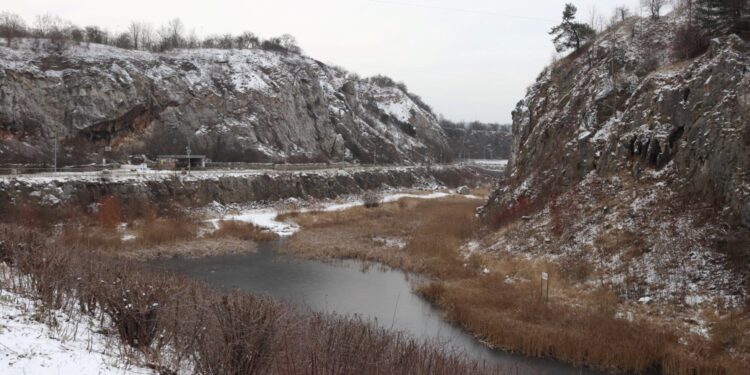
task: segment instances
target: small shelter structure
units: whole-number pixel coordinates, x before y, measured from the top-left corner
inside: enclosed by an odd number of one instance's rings
[[[159,169],[203,169],[206,165],[206,155],[159,155],[157,158],[157,165]]]

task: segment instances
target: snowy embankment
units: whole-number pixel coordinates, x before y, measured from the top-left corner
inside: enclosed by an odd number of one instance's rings
[[[134,366],[126,361],[129,356],[123,354],[118,341],[99,333],[100,322],[89,316],[82,314],[70,315],[58,310],[50,311],[31,300],[5,290],[0,289],[0,374],[6,375],[19,374],[76,374],[81,375],[92,374],[155,374],[152,370]]]
[[[506,167],[508,163],[508,159],[470,159],[465,161],[465,163],[473,165],[491,166],[498,167],[502,167],[502,168]]]
[[[381,170],[392,171],[407,171],[425,168],[425,166],[400,166],[392,165],[388,166],[372,165],[353,165],[345,166],[318,167],[307,169],[296,169],[292,166],[289,170],[279,169],[228,169],[196,170],[186,174],[177,171],[169,170],[139,169],[114,169],[104,172],[53,172],[12,175],[0,175],[0,185],[11,182],[17,182],[29,185],[41,185],[74,181],[98,183],[104,182],[113,183],[135,183],[153,181],[163,181],[177,178],[183,181],[217,180],[230,177],[243,178],[265,175],[310,174],[329,176],[358,172]],[[447,163],[446,165],[432,165],[431,168],[438,169],[455,166]]]
[[[296,223],[278,220],[278,217],[281,212],[278,208],[263,208],[246,210],[237,214],[224,215],[220,218],[214,219],[210,221],[217,229],[220,221],[238,221],[251,223],[261,228],[266,229],[281,236],[291,236],[300,229]],[[461,195],[456,193],[446,192],[434,192],[427,194],[396,193],[384,195],[379,202],[384,203],[395,202],[403,198],[424,199],[437,199],[452,196],[461,196],[470,199],[482,199],[481,197],[470,195]],[[327,204],[313,208],[301,208],[293,211],[298,213],[311,212],[327,212],[340,211],[364,205],[363,200],[353,200],[341,203],[333,203]]]

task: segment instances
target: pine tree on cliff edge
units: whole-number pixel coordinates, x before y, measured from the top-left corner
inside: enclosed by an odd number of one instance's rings
[[[552,28],[549,34],[556,36],[553,40],[557,52],[562,52],[572,48],[576,50],[580,49],[582,45],[591,40],[595,36],[596,32],[588,24],[575,22],[575,17],[578,9],[572,4],[567,3],[563,12],[562,23]]]

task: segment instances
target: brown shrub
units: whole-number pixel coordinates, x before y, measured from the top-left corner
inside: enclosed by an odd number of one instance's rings
[[[683,60],[697,57],[705,53],[709,47],[709,40],[701,29],[693,25],[688,24],[680,27],[676,30],[674,38],[672,42],[672,54],[678,59]]]
[[[540,209],[543,205],[539,202],[533,202],[527,195],[520,195],[515,201],[504,207],[493,209],[487,217],[491,229],[499,229],[525,216],[533,213]]]
[[[380,206],[382,199],[382,197],[376,192],[371,191],[364,194],[362,199],[364,207],[369,208],[374,208]]]
[[[750,351],[750,319],[747,315],[737,311],[732,311],[724,317],[713,317],[713,321],[710,328],[711,344],[712,349],[717,353],[722,353],[730,350],[742,353],[746,353]]]
[[[404,210],[402,209],[406,209],[408,206],[408,202],[406,199],[402,198],[397,201],[398,208]]]
[[[27,202],[21,204],[19,211],[19,220],[22,225],[28,228],[39,228],[41,220],[40,221],[39,215],[35,206]]]
[[[144,222],[137,226],[135,230],[137,244],[145,246],[155,246],[190,240],[195,238],[197,234],[197,224],[187,217],[171,218],[160,218],[152,221]]]
[[[106,282],[101,282],[99,287],[94,289],[95,296],[104,312],[111,320],[116,328],[122,341],[133,348],[150,348],[156,338],[159,330],[158,323],[162,305],[175,296],[179,289],[172,278],[156,274],[144,273],[133,264],[124,262],[115,262],[117,266],[109,269],[110,277],[106,278]]]
[[[122,213],[119,201],[118,199],[112,196],[105,196],[100,202],[98,213],[99,222],[105,229],[115,229],[122,221]]]
[[[559,260],[559,266],[561,275],[571,282],[582,282],[588,279],[588,278],[592,273],[594,269],[593,265],[582,255],[581,256],[563,255]]]
[[[607,256],[615,254],[624,254],[624,260],[630,260],[639,257],[648,250],[648,245],[641,235],[631,231],[614,229],[601,234],[594,239],[594,244],[601,253]]]
[[[103,231],[100,227],[82,224],[73,223],[64,226],[60,238],[62,244],[70,247],[91,249],[108,250],[112,250],[121,247],[123,243],[118,233],[111,231]]]
[[[560,205],[559,200],[555,199],[551,201],[549,206],[550,218],[550,223],[551,227],[550,232],[554,235],[558,237],[562,235],[563,231],[562,222],[560,216],[561,216],[560,209]]]
[[[196,369],[199,373],[212,374],[250,374],[267,373],[275,352],[279,352],[280,337],[284,335],[285,328],[291,326],[292,322],[285,320],[288,309],[267,299],[235,293],[218,298],[212,298],[208,304],[207,335],[203,335],[196,345],[197,358]]]

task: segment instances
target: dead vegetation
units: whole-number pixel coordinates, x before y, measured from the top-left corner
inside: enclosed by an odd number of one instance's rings
[[[0,252],[10,271],[3,271],[3,287],[36,298],[44,309],[65,309],[69,312],[80,311],[97,317],[104,325],[102,332],[112,332],[125,351],[134,351],[139,354],[131,357],[141,364],[171,374],[187,367],[197,374],[437,374],[501,374],[503,370],[488,368],[446,350],[437,344],[423,343],[358,320],[300,311],[265,298],[239,293],[222,294],[194,281],[161,272],[151,272],[139,263],[72,246],[60,246],[49,240],[42,233],[16,227],[0,226]]]
[[[108,196],[101,199],[98,204],[87,208],[83,208],[70,205],[54,209],[36,204],[24,204],[12,209],[2,221],[19,223],[28,228],[47,231],[63,245],[103,252],[114,255],[143,260],[161,257],[183,256],[194,257],[254,251],[256,247],[256,242],[274,240],[278,238],[275,234],[261,229],[251,224],[234,221],[220,221],[216,230],[199,215],[187,211],[173,204],[151,205],[140,202],[130,202],[123,204],[116,199]]]
[[[668,374],[741,374],[747,367],[743,356],[747,353],[746,327],[720,319],[714,325],[710,340],[645,315],[621,315],[625,302],[618,290],[613,290],[608,283],[596,282],[600,277],[595,259],[579,254],[564,254],[552,262],[542,257],[500,256],[459,250],[482,230],[473,215],[479,201],[452,198],[447,200],[419,201],[407,199],[372,209],[356,208],[338,212],[315,212],[288,216],[304,228],[289,240],[287,251],[310,257],[349,258],[381,262],[387,265],[432,276],[432,280],[418,288],[419,293],[442,308],[447,318],[460,324],[493,346],[531,356],[556,358],[577,365],[585,364],[616,372],[659,371]],[[601,233],[590,252],[610,256],[622,253],[625,260],[642,256],[649,249],[639,236],[626,228]],[[578,195],[571,194],[559,199],[557,217],[541,228],[567,241],[573,234]],[[520,199],[502,213],[510,217],[496,218],[489,225],[500,226],[499,233],[510,230],[524,215],[535,211],[527,199]],[[551,274],[552,294],[547,302],[541,297],[539,276],[543,271]],[[385,238],[403,239],[407,244],[402,250],[372,239]],[[523,231],[523,236],[534,236],[535,231]],[[545,244],[544,236],[533,240]],[[740,328],[734,332],[727,327]]]
[[[328,212],[313,212],[279,216],[280,220],[291,220],[302,226],[304,230],[294,235],[288,242],[285,250],[300,256],[312,258],[350,258],[383,263],[396,268],[426,274],[430,268],[453,267],[451,263],[444,262],[441,256],[455,253],[456,242],[435,244],[428,234],[415,241],[412,239],[417,228],[427,232],[467,232],[474,224],[472,211],[481,201],[459,197],[452,197],[438,201],[404,198],[396,202],[383,204],[376,208],[355,207],[347,210]],[[441,217],[441,224],[422,227],[423,222],[429,217]],[[388,242],[402,242],[407,244],[406,249],[395,246],[387,246]],[[431,245],[438,245],[443,253],[437,257],[431,249]],[[436,237],[437,242],[445,237]],[[417,252],[420,256],[414,256]]]

